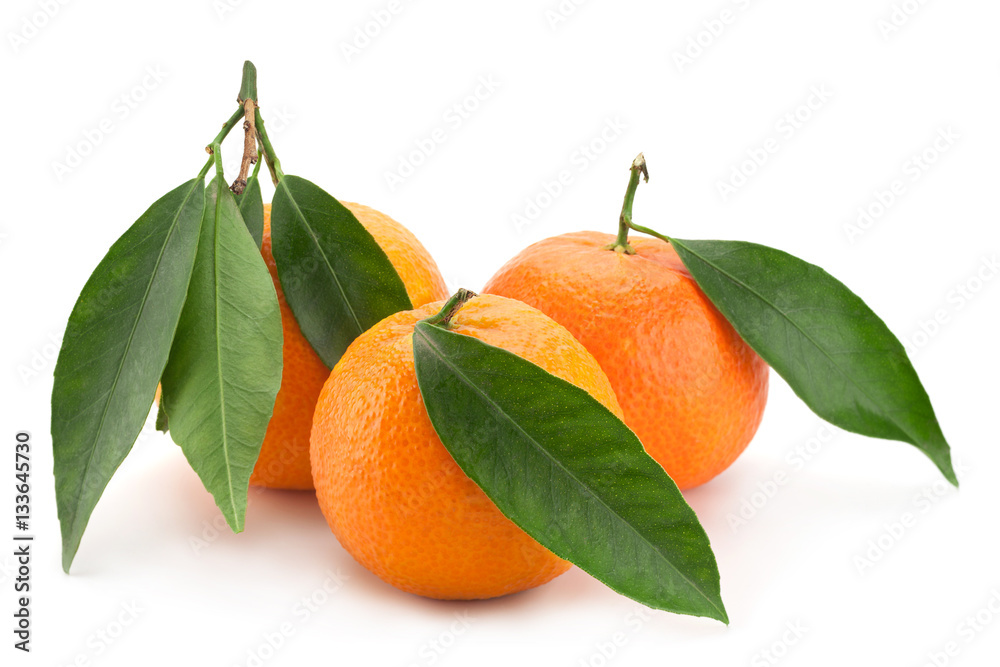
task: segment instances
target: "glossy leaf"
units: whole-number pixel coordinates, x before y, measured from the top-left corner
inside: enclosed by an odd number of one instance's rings
[[[729,622],[720,596],[719,575],[708,537],[672,480],[644,450],[638,438],[619,419],[585,391],[504,350],[422,321],[414,332],[414,355],[419,388],[436,432],[463,471],[476,482],[506,516],[554,554],[572,562],[613,589],[651,607]]]
[[[700,287],[749,345],[788,382],[791,388],[817,414],[836,426],[864,435],[907,442],[922,450],[954,485],[958,483],[951,462],[950,451],[925,390],[905,352],[904,347],[881,320],[859,297],[822,269],[779,250],[757,244],[735,241],[670,241]]]
[[[260,183],[258,177],[259,163],[248,179],[246,187],[243,193],[235,196],[243,220],[255,243],[259,249],[262,243],[264,220],[263,202]]]
[[[302,332],[327,366],[332,368],[352,341],[359,335],[387,316],[412,307],[404,285],[385,253],[366,229],[346,207],[313,183],[295,176],[284,176],[277,186],[272,205],[271,220],[272,248],[282,289]]]
[[[170,432],[235,532],[243,529],[250,475],[257,459],[280,382],[282,365],[282,330],[276,294],[266,266],[245,227],[233,196],[225,184],[215,180],[206,195],[206,210],[191,285],[162,382],[162,404],[169,417]]]
[[[115,242],[86,283],[70,316],[54,373],[51,424],[57,504],[62,534],[62,565],[68,571],[90,517],[107,484],[132,447],[147,418],[183,306],[195,259],[204,202],[202,180],[193,179],[160,198]]]

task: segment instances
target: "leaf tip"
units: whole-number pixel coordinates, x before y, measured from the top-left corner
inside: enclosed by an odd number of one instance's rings
[[[245,525],[245,509],[242,513],[234,507],[234,512],[232,516],[225,516],[227,522],[234,534],[238,534],[244,531]]]
[[[938,465],[945,478],[956,488],[960,488],[960,484],[949,457],[948,458],[945,465]]]
[[[731,625],[729,616],[722,599],[720,595],[709,595],[705,597],[708,605],[703,612],[697,615],[721,622],[727,626]]]
[[[943,448],[933,451],[929,448],[921,448],[933,462],[942,474],[955,488],[959,488],[959,481],[953,465],[950,448],[944,442]]]
[[[730,620],[727,612],[723,605],[718,608],[719,615],[712,617],[724,624],[728,627],[730,624]]]
[[[75,557],[76,548],[64,545],[62,555],[62,568],[65,574],[70,574],[70,568]]]

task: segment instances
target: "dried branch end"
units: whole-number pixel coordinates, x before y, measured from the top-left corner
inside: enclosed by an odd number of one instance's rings
[[[245,134],[243,155],[239,175],[230,188],[234,194],[239,195],[245,190],[251,165],[255,164],[257,159],[257,134],[255,122],[255,112],[257,105],[253,99],[246,99],[243,103],[245,120],[243,126]]]

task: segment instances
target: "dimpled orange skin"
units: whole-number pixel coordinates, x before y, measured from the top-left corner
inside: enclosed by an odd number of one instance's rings
[[[259,457],[251,477],[251,484],[273,488],[307,490],[313,488],[309,459],[309,438],[316,400],[330,372],[302,334],[280,286],[271,249],[270,226],[270,204],[265,204],[264,232],[261,250],[277,291],[284,335],[282,380]],[[400,275],[412,303],[419,305],[445,298],[447,290],[435,262],[413,234],[389,217],[367,206],[344,202],[346,206],[374,237]]]
[[[318,402],[312,433],[311,456],[318,502],[339,542],[356,560],[385,581],[405,591],[438,599],[476,599],[496,597],[538,586],[565,572],[571,566],[541,546],[503,515],[478,486],[462,472],[435,433],[423,403],[414,371],[412,335],[416,323],[438,312],[443,302],[390,316],[357,339],[331,373]],[[523,303],[495,296],[480,296],[465,304],[452,319],[453,330],[515,353],[583,389],[620,417],[621,411],[608,380],[593,357],[560,325]]]
[[[656,238],[629,238],[636,255],[627,255],[605,249],[616,237],[595,232],[578,232],[550,238],[532,245],[507,263],[489,281],[483,291],[518,299],[538,308],[570,330],[597,359],[609,377],[625,413],[625,423],[637,434],[649,454],[662,465],[682,490],[705,483],[727,468],[747,446],[759,426],[767,398],[768,366],[738,335],[696,284],[671,245]]]

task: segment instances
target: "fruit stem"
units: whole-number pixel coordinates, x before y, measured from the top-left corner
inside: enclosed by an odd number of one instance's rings
[[[461,308],[466,303],[478,295],[474,292],[464,288],[460,288],[444,305],[438,313],[424,320],[427,324],[442,326],[446,328],[450,325],[450,321]]]
[[[648,173],[644,156],[641,152],[634,160],[630,169],[630,176],[619,221],[619,230],[615,242],[607,246],[607,249],[631,255],[636,253],[628,242],[628,234],[630,229],[634,229],[632,222],[632,210],[634,198],[641,177],[648,183]]]

